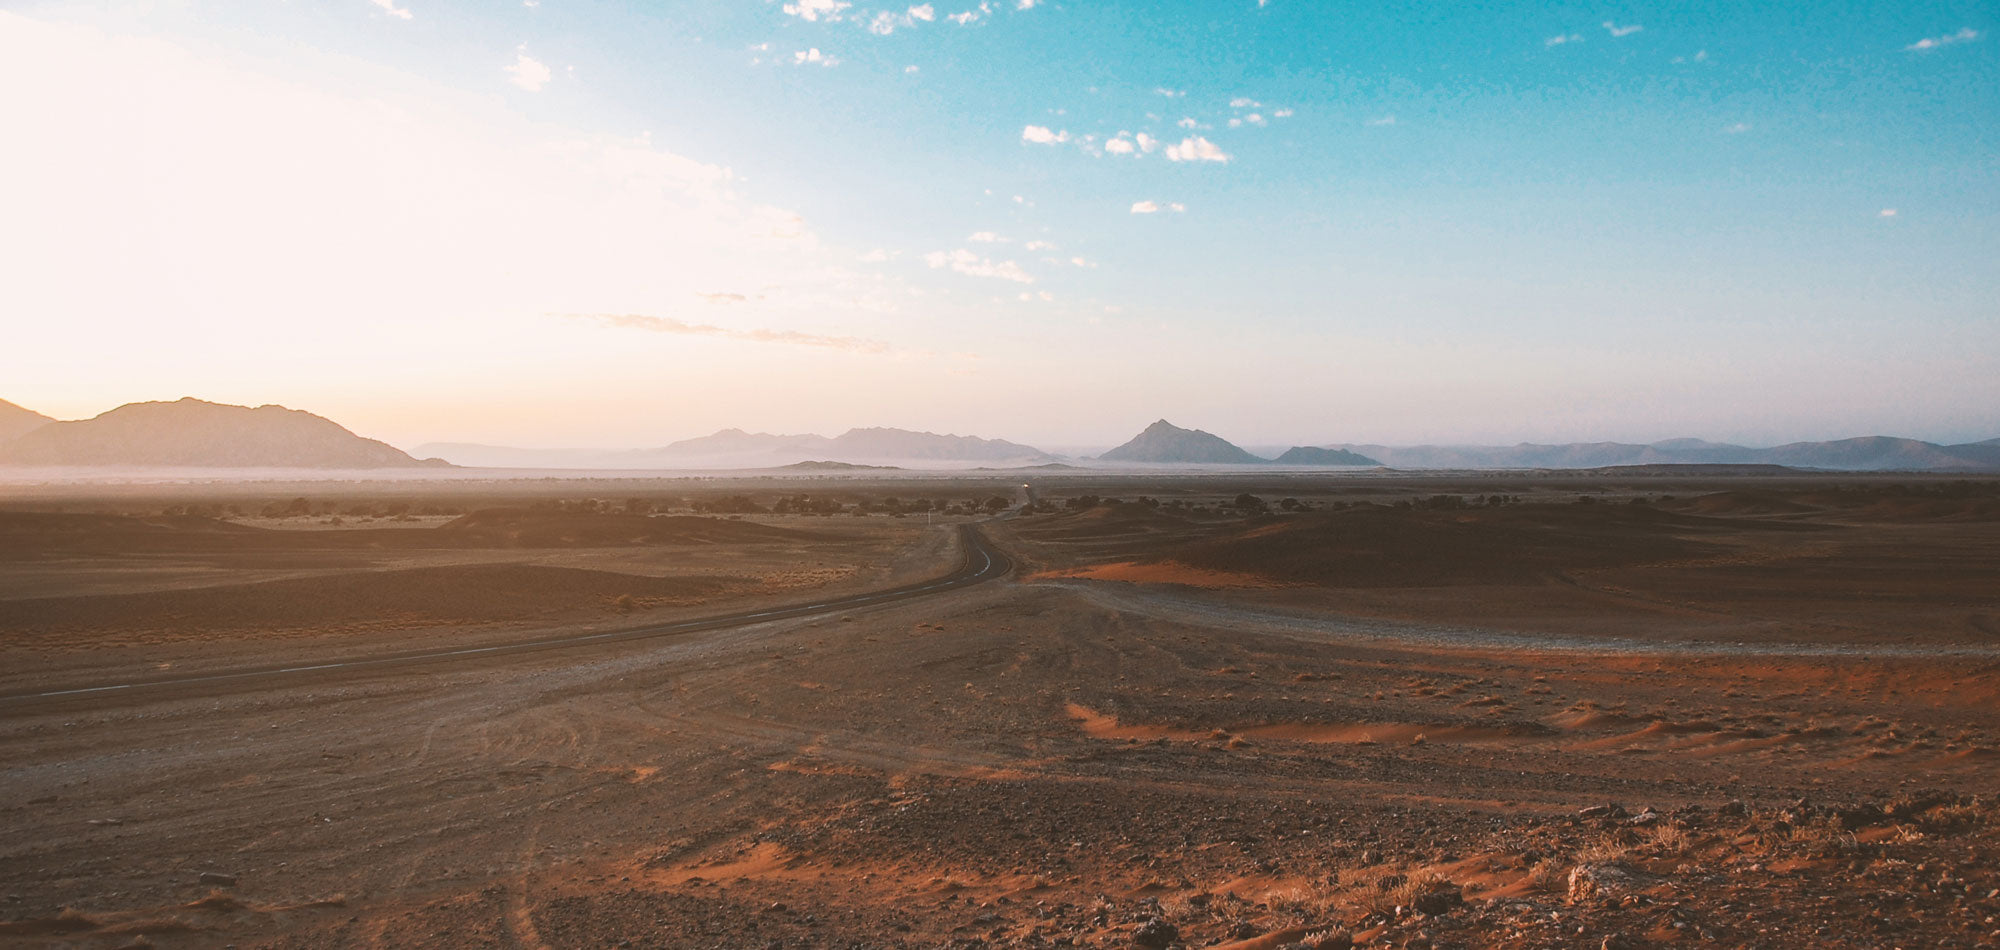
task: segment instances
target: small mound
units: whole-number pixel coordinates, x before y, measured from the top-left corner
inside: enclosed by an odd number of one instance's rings
[[[804,540],[815,537],[812,533],[749,522],[694,516],[653,516],[630,514],[571,513],[549,509],[498,508],[473,511],[434,530],[457,541],[473,541],[496,547],[548,548],[638,545],[719,544]]]
[[[1187,544],[1161,556],[1200,569],[1252,574],[1284,582],[1341,587],[1415,587],[1520,582],[1563,570],[1628,566],[1696,556],[1717,550],[1713,545],[1682,536],[1709,527],[1697,520],[1640,506],[1588,506],[1564,505],[1462,510],[1356,509],[1250,521],[1230,536]]]
[[[1732,490],[1714,493],[1691,499],[1680,507],[1684,510],[1711,516],[1756,516],[1806,514],[1817,512],[1819,508],[1769,492]]]

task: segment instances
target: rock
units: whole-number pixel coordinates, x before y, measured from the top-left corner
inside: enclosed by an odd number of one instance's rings
[[[1598,805],[1588,806],[1578,811],[1578,817],[1588,820],[1604,818],[1622,818],[1628,814],[1622,806],[1614,803],[1607,803]]]
[[[1230,932],[1231,938],[1241,940],[1254,938],[1262,935],[1263,930],[1253,923],[1248,921],[1239,921]]]
[[[1749,811],[1747,806],[1742,800],[1733,800],[1717,808],[1717,816],[1723,818],[1738,818],[1747,817]]]
[[[1610,864],[1587,864],[1574,867],[1568,877],[1568,897],[1571,902],[1614,899],[1632,890],[1637,883],[1637,879],[1629,870]]]
[[[1179,939],[1179,933],[1177,927],[1155,916],[1145,922],[1133,932],[1133,940],[1138,946],[1156,948],[1165,947]]]
[[[237,876],[220,872],[207,871],[199,873],[198,882],[205,885],[226,886],[235,886],[238,880]]]
[[[1887,817],[1883,809],[1874,803],[1864,803],[1857,806],[1840,810],[1836,816],[1843,828],[1850,831],[1882,823]]]
[[[1423,914],[1435,916],[1448,913],[1464,904],[1462,891],[1458,885],[1440,885],[1416,896],[1412,902],[1414,909]]]

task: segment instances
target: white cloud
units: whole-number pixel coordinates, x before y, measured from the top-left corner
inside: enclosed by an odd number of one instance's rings
[[[968,236],[967,241],[981,243],[1011,243],[1010,240],[992,231],[978,231]]]
[[[879,35],[891,35],[899,27],[913,27],[918,21],[929,22],[935,19],[935,9],[929,4],[909,7],[906,12],[899,14],[892,11],[880,11],[869,21],[867,28],[869,32]]]
[[[544,64],[528,56],[524,47],[517,51],[516,62],[504,68],[513,84],[527,91],[534,92],[540,91],[552,77],[550,69]]]
[[[1571,33],[1548,37],[1544,42],[1545,47],[1554,47],[1571,43],[1580,43],[1585,41],[1585,37],[1580,34]]]
[[[793,65],[817,65],[825,67],[832,67],[838,65],[840,60],[834,56],[823,54],[817,47],[796,51],[793,55]]]
[[[1186,137],[1180,144],[1167,146],[1166,153],[1168,159],[1175,162],[1198,161],[1227,162],[1231,157],[1212,142],[1201,136]]]
[[[1373,127],[1382,127],[1393,126],[1398,124],[1396,117],[1392,114],[1368,120],[1366,124]]]
[[[1752,127],[1749,123],[1739,122],[1729,126],[1724,129],[1725,133],[1730,134],[1741,134],[1750,131]]]
[[[1176,122],[1177,126],[1183,129],[1192,130],[1200,127],[1200,123],[1192,117],[1185,117]]]
[[[203,348],[250,386],[294,381],[283,354],[303,333],[331,364],[373,355],[385,377],[431,380],[409,394],[458,378],[420,370],[449,352],[478,367],[561,348],[629,352],[549,313],[649,314],[700,324],[722,308],[705,307],[699,294],[754,287],[753,300],[725,310],[756,325],[840,336],[839,312],[887,311],[906,298],[901,286],[854,263],[852,250],[825,248],[797,213],[756,202],[731,172],[646,140],[566,126],[558,116],[531,120],[497,96],[457,89],[372,62],[295,45],[262,59],[0,13],[0,88],[23,89],[40,82],[62,90],[61,109],[7,108],[9,141],[62,144],[0,150],[0,261],[7,260],[6,309],[40,314],[33,327],[6,323],[13,352],[91,353],[100,370],[147,389],[165,384],[142,363],[196,328]],[[95,280],[111,247],[118,249],[118,281]],[[313,70],[298,70],[288,57],[310,57]],[[725,335],[701,344],[739,346]]]
[[[1028,10],[1034,8],[1040,0],[1017,0],[1017,9],[1022,10]]]
[[[1898,216],[1898,210],[1894,208],[1884,208],[1879,212],[1878,217],[1887,218],[1892,218]]]
[[[1024,244],[1025,249],[1032,251],[1051,250],[1056,249],[1057,246],[1051,242],[1038,240],[1029,241]]]
[[[1069,258],[1069,263],[1073,266],[1085,269],[1095,269],[1098,264],[1080,256]]]
[[[1905,51],[1926,51],[1938,48],[1978,40],[1982,34],[1973,28],[1965,27],[1954,33],[1920,40],[1905,47]]]
[[[1637,24],[1619,27],[1612,21],[1607,20],[1602,23],[1603,28],[1614,38],[1621,38],[1642,31],[1644,27]]]
[[[1150,153],[1159,148],[1161,144],[1159,140],[1145,133],[1142,132],[1137,134],[1136,141],[1142,153]]]
[[[1292,117],[1296,112],[1290,108],[1282,108],[1274,111],[1272,115],[1276,118],[1287,118]]]
[[[1240,128],[1243,124],[1243,120],[1240,118],[1236,118],[1232,117],[1227,122],[1227,126],[1230,128]]]
[[[1167,206],[1167,210],[1174,213],[1181,213],[1186,210],[1185,205],[1179,202],[1170,202]]]
[[[1149,200],[1142,200],[1131,205],[1130,214],[1151,214],[1159,211],[1160,207],[1155,201]]]
[[[1262,126],[1266,124],[1265,117],[1258,113],[1250,113],[1243,117],[1244,121],[1252,125]]]
[[[1052,131],[1049,127],[1034,125],[1028,125],[1023,128],[1021,136],[1022,141],[1037,144],[1058,144],[1069,140],[1069,134],[1065,131]]]
[[[1054,295],[1047,291],[1037,291],[1033,292],[1023,292],[1018,295],[1018,299],[1024,301],[1033,301],[1038,300],[1044,302],[1051,302],[1055,299]]]
[[[971,276],[1003,279],[1026,284],[1034,283],[1034,278],[1026,273],[1013,261],[992,261],[962,248],[951,251],[934,251],[924,255],[925,262],[933,269],[947,268],[955,272]]]
[[[1114,138],[1104,143],[1104,150],[1109,153],[1124,155],[1133,154],[1136,150],[1135,144],[1130,140],[1123,138]]]
[[[966,11],[958,13],[947,15],[948,19],[962,26],[968,25],[978,19],[980,15],[977,11]]]
[[[919,67],[913,64],[905,66],[903,72],[907,75],[919,73]]]
[[[836,22],[842,19],[845,11],[851,7],[852,3],[845,0],[798,0],[781,5],[783,12],[810,22],[822,21]]]
[[[413,15],[409,9],[396,6],[395,0],[370,0],[373,4],[382,10],[385,14],[394,18],[406,20],[412,19]]]
[[[1186,94],[1186,90],[1177,90],[1164,87],[1156,87],[1153,91],[1157,94],[1169,98],[1183,98]]]
[[[1231,108],[1239,109],[1260,107],[1261,103],[1246,97],[1238,97],[1231,100],[1229,104]]]
[[[868,263],[879,263],[889,261],[893,255],[885,249],[875,248],[858,256],[857,260]]]

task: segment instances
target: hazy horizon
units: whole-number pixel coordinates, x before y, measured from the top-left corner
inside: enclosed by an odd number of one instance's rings
[[[1332,10],[1294,0],[1165,6],[1050,0],[880,6],[846,0],[676,5],[340,0],[320,5],[19,3],[0,15],[0,117],[19,146],[0,154],[0,257],[10,322],[0,397],[58,418],[86,418],[126,402],[180,398],[305,409],[402,448],[443,441],[526,447],[647,448],[724,429],[826,435],[875,425],[1068,447],[1117,445],[1158,417],[1247,445],[1653,442],[1686,436],[1753,447],[1881,434],[1952,444],[2000,436],[2000,163],[2000,57],[1992,8],[1963,3],[1865,4],[1832,17],[1722,4]]]

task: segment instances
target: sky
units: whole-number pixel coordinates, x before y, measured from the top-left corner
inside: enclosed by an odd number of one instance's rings
[[[829,434],[874,424],[1005,438],[1045,447],[1114,445],[1159,417],[1253,445],[1644,441],[1689,436],[1756,445],[1881,433],[1950,442],[2000,437],[2000,7],[1974,2],[1329,4],[1304,0],[973,0],[885,5],[853,0],[246,0],[62,3],[9,0],[0,19],[0,397],[61,418],[84,418],[129,401],[186,397],[307,409],[403,447],[439,440],[545,447],[644,447],[729,428]]]

